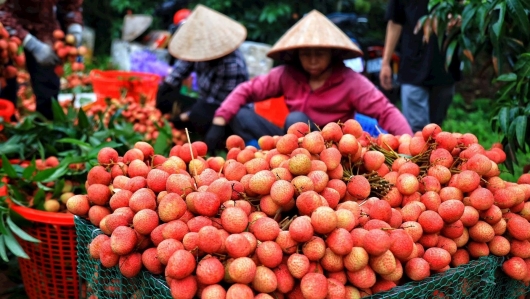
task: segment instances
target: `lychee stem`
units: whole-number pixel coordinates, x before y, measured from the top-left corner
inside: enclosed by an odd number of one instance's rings
[[[290,220],[288,216],[279,223],[280,227],[282,230],[286,230],[294,220],[295,218],[296,220],[297,216],[295,216],[291,219]]]
[[[192,148],[191,141],[187,127],[186,126],[185,130],[189,147],[192,160],[194,160],[193,152]],[[194,171],[195,175],[197,173],[195,163],[194,166]],[[194,185],[195,189],[197,189],[197,185],[194,179]]]
[[[384,231],[396,230],[396,228],[388,228],[384,227],[380,229]]]
[[[282,208],[279,208],[274,217],[272,218],[276,221],[278,221],[278,218],[281,216]]]

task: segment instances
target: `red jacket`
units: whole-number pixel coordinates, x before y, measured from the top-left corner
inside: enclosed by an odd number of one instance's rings
[[[40,40],[51,44],[53,41],[53,31],[60,28],[59,20],[65,28],[74,23],[82,24],[82,6],[83,0],[6,0],[4,4],[0,7],[0,21],[10,34],[19,37],[22,41],[29,32]]]
[[[365,77],[342,65],[335,68],[330,76],[321,88],[311,91],[306,74],[291,66],[280,66],[272,69],[269,74],[257,77],[252,80],[241,84],[233,90],[217,110],[215,116],[220,116],[229,121],[236,115],[241,106],[248,103],[256,102],[283,95],[289,111],[302,111],[313,121],[321,127],[330,122],[345,121],[354,117],[355,111],[378,120],[380,126],[385,130],[394,135],[408,134],[413,135],[411,128],[402,113]]]

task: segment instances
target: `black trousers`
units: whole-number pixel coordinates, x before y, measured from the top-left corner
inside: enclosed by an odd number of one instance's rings
[[[33,91],[36,97],[36,110],[49,120],[53,119],[52,104],[52,100],[57,100],[60,89],[60,79],[56,74],[53,66],[49,67],[44,67],[39,65],[31,53],[25,51],[26,61],[26,67],[29,74]],[[18,85],[16,79],[9,79],[6,87],[2,89],[0,97],[10,100],[17,106],[17,95]]]
[[[60,90],[60,79],[54,71],[55,66],[46,67],[39,65],[31,53],[25,51],[26,61],[26,67],[30,75],[32,88],[36,98],[36,110],[49,120],[53,119],[52,104],[52,100],[57,101]]]

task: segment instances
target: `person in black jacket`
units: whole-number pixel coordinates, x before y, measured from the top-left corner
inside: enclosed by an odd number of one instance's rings
[[[442,32],[438,33],[433,32],[430,37],[424,37],[423,30],[415,31],[419,19],[423,16],[428,14],[428,0],[389,0],[386,13],[387,27],[384,56],[380,73],[381,86],[386,89],[392,89],[392,71],[390,65],[391,56],[398,42],[401,42],[400,63],[398,75],[398,80],[401,84],[401,91],[402,111],[414,132],[422,130],[424,126],[430,123],[441,125],[445,118],[455,92],[455,82],[461,80],[460,63],[455,54],[448,69],[445,68],[445,56],[440,51],[436,34],[446,34]],[[451,22],[450,27],[456,25],[458,18],[454,18],[455,22]]]

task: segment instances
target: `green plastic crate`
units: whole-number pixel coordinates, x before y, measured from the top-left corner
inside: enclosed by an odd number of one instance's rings
[[[123,276],[117,267],[109,268],[105,268],[100,264],[99,260],[92,259],[89,255],[88,248],[90,243],[93,238],[103,233],[89,222],[76,216],[75,221],[77,236],[78,266],[77,270],[79,277],[86,285],[87,298],[109,299],[134,298],[136,299],[143,298],[171,299],[170,289],[167,285],[163,276],[159,276],[153,275],[147,271],[141,271],[139,276],[130,279]]]
[[[516,299],[523,295],[525,295],[530,292],[530,286],[520,281],[511,278],[506,275],[501,269],[502,261],[501,261],[497,270],[496,275],[496,286],[489,298]]]
[[[376,299],[390,298],[395,299],[432,299],[445,299],[449,298],[453,299],[468,298],[485,299],[492,298],[490,299],[506,298],[504,297],[495,297],[491,295],[497,287],[496,274],[502,258],[491,255],[471,261],[468,264],[453,268],[451,268],[443,273],[439,273],[417,282],[410,282],[394,288],[389,291],[375,294],[365,298]]]
[[[423,299],[431,298],[436,299],[446,298],[457,299],[463,298],[480,299],[516,298],[528,290],[522,283],[510,279],[503,274],[500,268],[503,258],[492,256],[486,256],[469,263],[429,277],[419,282],[410,282],[394,288],[390,291],[378,293],[366,298],[377,299],[389,298]],[[142,270],[139,276],[131,279],[123,277],[116,266],[108,269],[101,266],[100,262],[91,258],[88,253],[88,247],[92,239],[103,232],[86,220],[75,216],[75,223],[77,234],[78,264],[78,273],[80,277],[86,284],[88,299],[92,295],[96,295],[98,299],[115,298],[144,298],[171,299],[170,289],[167,285],[163,276],[151,274],[147,271]]]

